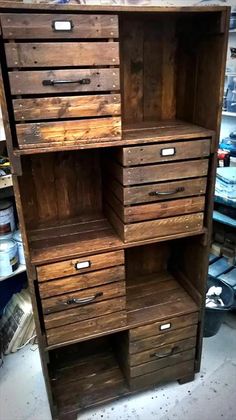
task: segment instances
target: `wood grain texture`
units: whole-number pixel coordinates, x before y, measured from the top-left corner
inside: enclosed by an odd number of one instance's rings
[[[22,14],[12,13],[10,14],[3,14],[1,18],[3,37],[7,39],[28,39],[61,38],[118,38],[118,16],[114,15],[86,14],[75,15],[63,14],[30,14],[24,13]],[[72,31],[55,31],[52,24],[55,22],[71,22],[72,26]]]
[[[55,97],[27,99],[19,99],[13,100],[14,112],[15,118],[17,121],[32,120],[45,120],[50,119],[73,118],[90,117],[114,115],[120,115],[121,111],[120,102],[120,94],[115,95],[100,95],[78,96]]]
[[[10,71],[9,76],[11,91],[11,95],[47,94],[51,93],[57,95],[61,93],[75,93],[109,91],[117,91],[120,87],[119,69],[115,68],[106,68],[90,69],[84,68],[86,69],[72,69],[56,70],[52,69],[48,70],[21,71],[20,73],[17,71]],[[43,84],[43,80],[54,80],[75,81],[84,79],[90,79],[90,84],[80,84],[78,83],[62,84],[52,86]]]
[[[205,177],[188,180],[175,181],[171,181],[160,183],[155,183],[146,185],[136,186],[124,187],[118,182],[110,176],[106,184],[107,186],[118,199],[121,202],[126,206],[142,203],[147,203],[163,201],[171,196],[171,197],[176,198],[196,196],[205,194],[206,190],[206,186],[207,178]],[[153,192],[158,192],[167,192],[177,191],[172,195],[153,195]]]
[[[119,65],[119,42],[70,42],[64,43],[58,42],[52,43],[48,42],[46,43],[22,43],[12,44],[10,43],[5,45],[7,64],[9,68],[20,67],[55,67],[59,66],[61,67],[111,65]]]
[[[109,140],[112,138],[115,140],[121,138],[121,117],[106,117],[108,118],[91,119],[71,121],[65,121],[38,123],[18,124],[16,128],[19,147],[28,147],[28,145],[40,146],[41,144],[45,144],[53,146],[54,143],[58,143],[62,144],[68,142],[77,142],[86,143],[86,141],[100,141],[105,139]]]
[[[124,166],[131,166],[162,162],[168,161],[179,160],[191,159],[208,156],[210,153],[210,140],[193,140],[195,141],[178,142],[168,143],[168,145],[164,144],[152,145],[145,145],[142,147],[137,147],[123,148],[117,156],[118,161]],[[168,149],[173,149],[173,155],[165,155],[165,151],[168,151]]]
[[[109,267],[118,266],[124,264],[124,251],[117,251],[111,252],[88,256],[90,257],[78,258],[66,261],[55,263],[48,265],[44,265],[37,267],[37,276],[39,281],[41,282],[49,280],[73,275],[77,276],[88,272],[93,271],[104,269]],[[80,269],[76,268],[77,264],[83,263],[88,261],[89,266],[85,268]],[[53,285],[40,286],[42,291],[49,287],[53,287]],[[68,284],[72,283],[74,279],[70,277],[68,280]],[[87,277],[84,277],[85,282]],[[77,282],[76,278],[74,281]],[[82,278],[79,279],[82,281]]]

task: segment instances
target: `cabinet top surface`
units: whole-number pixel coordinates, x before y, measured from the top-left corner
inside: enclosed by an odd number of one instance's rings
[[[0,9],[5,10],[13,9],[17,10],[38,10],[61,11],[96,11],[127,12],[215,12],[224,11],[231,8],[228,6],[211,5],[197,6],[194,3],[188,2],[188,5],[183,5],[183,1],[179,6],[177,1],[166,5],[166,1],[160,0],[94,0],[84,0],[82,5],[79,0],[71,0],[70,4],[57,4],[51,0],[46,0],[40,3],[36,3],[36,0],[32,1],[32,3],[27,3],[21,0],[0,0]]]

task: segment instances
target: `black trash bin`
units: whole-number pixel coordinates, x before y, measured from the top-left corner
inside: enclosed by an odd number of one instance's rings
[[[205,312],[204,335],[204,337],[210,337],[214,336],[218,332],[228,310],[230,310],[234,303],[234,292],[231,287],[220,280],[214,277],[209,276],[207,283],[207,291],[211,286],[222,287],[222,293],[220,297],[224,304],[224,306],[212,308],[207,308],[206,306]]]

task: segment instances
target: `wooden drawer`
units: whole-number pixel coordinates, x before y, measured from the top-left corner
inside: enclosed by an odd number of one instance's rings
[[[204,157],[208,156],[210,153],[210,139],[201,140],[183,141],[158,144],[150,145],[144,145],[136,147],[127,147],[121,148],[117,156],[119,162],[124,166],[132,166],[163,162],[177,160],[183,160]]]
[[[157,183],[149,185],[134,186],[130,186],[124,187],[112,177],[109,177],[109,179],[107,182],[107,187],[119,200],[124,206],[128,206],[141,203],[149,203],[159,201],[163,201],[172,198],[178,198],[194,196],[204,195],[206,191],[206,186],[207,178],[205,177],[192,179],[188,180],[174,181],[170,181],[162,183]]]
[[[130,329],[129,334],[129,338],[131,342],[147,338],[147,337],[166,334],[167,332],[174,331],[177,329],[186,327],[188,326],[197,324],[198,320],[198,312],[195,313],[168,319],[163,322],[156,322],[152,323],[132,329]]]
[[[117,266],[97,271],[93,271],[85,274],[70,276],[62,279],[39,283],[39,289],[41,298],[44,299],[49,297],[63,295],[63,294],[86,289],[93,287],[111,283],[116,281],[125,280],[125,266]]]
[[[75,93],[109,91],[116,91],[120,89],[120,82],[119,69],[115,68],[102,68],[98,69],[82,69],[46,70],[24,71],[19,72],[15,71],[9,72],[9,76],[11,92],[12,95],[52,94],[57,95],[61,93]],[[13,102],[15,108],[19,107],[25,109],[28,104],[26,100],[21,99]],[[57,105],[58,98],[51,98],[47,98],[48,102],[51,99],[53,105]],[[67,108],[73,106],[73,102],[67,104]],[[33,104],[39,107],[40,101]],[[90,83],[82,83],[81,80],[85,80]],[[60,81],[64,81],[64,83],[60,83]],[[69,99],[72,100],[74,96]]]
[[[5,44],[5,49],[8,68],[20,67],[22,68],[53,67],[93,66],[119,65],[119,42],[46,42],[42,43],[38,42],[34,43],[30,42],[17,43],[17,49],[15,44]]]
[[[41,282],[73,275],[77,275],[81,273],[85,273],[101,269],[122,265],[124,264],[124,251],[115,251],[106,253],[93,255],[87,257],[81,258],[72,259],[65,261],[45,265],[37,267],[37,271],[38,281]]]
[[[16,14],[12,13],[10,14],[3,14],[1,17],[1,21],[3,37],[7,39],[20,39],[35,38],[39,39],[56,38],[81,38],[117,38],[119,34],[118,31],[118,15],[82,14],[40,14],[26,13]]]
[[[124,186],[128,185],[132,185],[145,184],[163,181],[171,181],[179,179],[191,178],[200,177],[206,176],[208,171],[208,159],[200,159],[202,160],[186,161],[180,162],[148,165],[142,166],[142,165],[134,167],[124,167],[117,163],[112,162],[108,165],[108,169],[111,174]]]

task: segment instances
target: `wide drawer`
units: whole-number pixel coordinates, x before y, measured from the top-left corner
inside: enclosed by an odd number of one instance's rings
[[[149,185],[131,186],[124,187],[112,177],[109,177],[109,180],[107,182],[108,187],[119,200],[126,206],[135,204],[148,203],[159,201],[163,201],[172,198],[178,198],[202,195],[206,193],[206,186],[207,178],[205,177],[192,179],[188,180],[174,181],[170,181],[162,183],[157,183]]]
[[[19,42],[17,45],[9,43],[5,45],[7,64],[9,68],[20,67],[24,68],[47,67],[62,67],[85,66],[119,65],[119,42],[47,42],[23,43]]]
[[[7,39],[21,39],[34,38],[38,39],[57,38],[108,38],[117,38],[119,34],[118,31],[118,15],[86,14],[54,14],[12,13],[10,14],[3,14],[1,17],[1,21],[3,37]]]
[[[144,339],[151,336],[162,335],[168,333],[166,332],[174,331],[177,329],[186,327],[192,325],[197,324],[198,320],[198,312],[194,313],[177,317],[164,320],[166,322],[156,322],[152,323],[142,326],[136,328],[130,329],[129,334],[129,338],[131,342]]]
[[[87,289],[93,287],[111,283],[117,281],[125,279],[125,266],[117,266],[109,268],[91,272],[79,275],[70,276],[62,279],[39,283],[39,287],[40,295],[42,299],[55,296],[62,295],[66,293]]]
[[[9,76],[11,92],[12,95],[52,94],[67,93],[75,93],[109,91],[116,91],[120,89],[120,84],[119,69],[115,68],[100,68],[98,69],[72,69],[56,70],[52,69],[48,70],[22,71],[21,72],[15,71],[9,72]],[[14,102],[15,107],[18,103],[23,109],[28,103],[21,100]],[[86,79],[86,83],[81,82]],[[52,98],[52,100],[57,100],[56,98]]]
[[[210,153],[210,139],[204,139],[202,140],[194,140],[174,142],[150,145],[144,145],[136,147],[125,147],[120,150],[117,156],[120,163],[124,166],[131,166],[155,163],[177,160],[181,160],[199,158],[208,156]]]
[[[166,181],[171,181],[179,179],[191,178],[200,177],[206,176],[208,171],[208,159],[203,159],[199,160],[191,160],[179,162],[158,164],[149,165],[132,167],[124,167],[117,163],[113,162],[108,166],[108,169],[113,176],[123,185],[131,185],[146,184],[155,182]]]
[[[93,255],[87,257],[72,259],[65,261],[44,265],[37,267],[37,273],[38,281],[45,281],[53,279],[60,278],[73,275],[77,275],[81,273],[86,273],[88,272],[124,264],[124,251],[115,251],[111,252]]]

